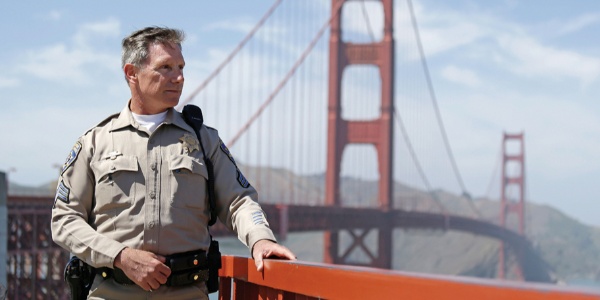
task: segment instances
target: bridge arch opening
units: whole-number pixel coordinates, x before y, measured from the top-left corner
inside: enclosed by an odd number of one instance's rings
[[[360,121],[375,120],[381,117],[381,80],[380,71],[378,67],[371,65],[350,65],[345,68],[342,79],[341,108],[341,115],[343,119],[353,121],[353,120]]]
[[[369,144],[350,144],[345,147],[342,157],[341,168],[341,186],[340,190],[342,205],[350,207],[377,207],[378,198],[379,170],[378,165],[377,152],[374,146]]]
[[[383,6],[380,1],[348,1],[342,8],[341,16],[342,28],[344,28],[342,35],[342,40],[346,42],[357,43],[372,43],[381,41],[383,37],[384,23],[384,13]]]

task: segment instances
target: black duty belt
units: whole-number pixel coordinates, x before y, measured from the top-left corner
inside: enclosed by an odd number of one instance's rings
[[[207,258],[205,250],[199,250],[182,253],[179,253],[167,256],[166,259],[166,264],[171,270],[171,275],[169,276],[165,285],[170,286],[183,286],[192,284],[196,282],[204,281],[208,280],[209,274]],[[104,279],[113,278],[117,283],[127,285],[135,284],[132,280],[128,278],[122,270],[118,268],[110,269],[112,268],[103,267],[97,269],[97,274],[101,275]]]

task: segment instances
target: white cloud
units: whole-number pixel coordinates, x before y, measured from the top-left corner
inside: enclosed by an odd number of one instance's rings
[[[222,20],[224,21],[215,22],[202,27],[203,30],[208,31],[221,30],[225,30],[243,33],[249,33],[255,25],[255,23],[248,20],[234,20],[236,21],[228,20]]]
[[[425,55],[429,57],[438,54],[467,45],[472,44],[485,37],[491,35],[490,27],[487,23],[491,22],[490,18],[484,15],[461,14],[454,11],[436,11],[435,8],[429,7],[426,9],[418,3],[413,3],[414,12],[421,41]],[[418,59],[419,55],[416,49],[416,41],[415,32],[409,8],[404,4],[400,3],[396,8],[394,12],[395,16],[395,39],[399,45],[399,49],[403,47],[414,48],[413,52],[404,53],[397,58],[401,59],[410,60]]]
[[[64,43],[60,43],[35,50],[30,50],[25,53],[24,63],[17,67],[18,70],[42,79],[57,82],[62,82],[66,84],[86,84],[92,81],[93,76],[89,70],[98,70],[105,69],[114,64],[115,57],[91,46],[91,43],[102,36],[117,36],[120,26],[118,21],[114,19],[109,19],[104,22],[83,24],[73,37],[74,42],[72,46]]]
[[[578,31],[595,23],[600,22],[600,14],[597,13],[593,14],[588,13],[580,16],[562,25],[558,32],[560,34],[566,34]]]
[[[362,1],[350,1],[343,6],[341,19],[344,36],[349,36],[349,39],[344,38],[345,40],[353,42],[371,42],[371,38],[376,41],[381,40],[383,35],[383,22],[384,24],[383,6],[380,2]]]
[[[59,21],[62,17],[62,13],[60,11],[56,10],[53,10],[48,13],[47,18],[53,21]]]
[[[501,49],[505,51],[507,67],[511,70],[522,75],[556,79],[561,79],[565,77],[569,77],[577,79],[584,85],[588,85],[597,80],[600,75],[600,59],[583,55],[576,52],[548,47],[541,44],[532,37],[504,34],[498,38],[498,43]]]
[[[461,56],[484,66],[495,60],[501,67],[521,76],[543,78],[557,80],[572,78],[579,81],[584,88],[597,81],[600,76],[600,58],[588,56],[560,46],[550,47],[534,36],[528,33],[525,24],[508,21],[483,12],[479,13],[465,13],[457,11],[442,11],[438,9],[429,7],[426,14],[423,7],[417,4],[414,9],[425,54],[429,58],[458,48],[462,49]],[[401,46],[397,48],[403,51],[398,59],[418,59],[418,54],[408,7],[397,7],[396,38]],[[574,20],[563,27],[562,32],[566,33],[575,31],[600,21],[600,14],[586,14]],[[451,78],[456,78],[453,69],[446,69],[444,76]],[[406,52],[402,47],[414,49]]]
[[[92,23],[83,24],[78,30],[73,39],[77,45],[81,47],[85,47],[89,46],[91,42],[99,37],[118,37],[120,34],[120,22],[114,18],[110,18],[105,21]]]
[[[20,85],[20,81],[18,79],[14,78],[6,78],[0,77],[0,88],[6,88],[15,87]]]
[[[60,21],[62,18],[64,14],[62,11],[56,10],[51,10],[47,12],[42,14],[38,14],[37,13],[36,18],[46,21],[54,21],[52,22]]]
[[[499,177],[490,182],[492,171],[497,160],[502,133],[524,132],[529,198],[560,207],[567,213],[574,214],[573,207],[580,206],[583,200],[598,195],[581,193],[586,189],[578,182],[600,172],[600,154],[597,150],[600,146],[600,107],[595,100],[600,73],[600,58],[578,51],[579,43],[561,44],[558,38],[550,44],[543,39],[549,34],[567,34],[579,31],[587,36],[584,45],[596,46],[589,36],[592,30],[586,30],[598,24],[600,18],[594,14],[582,15],[562,27],[552,23],[552,30],[531,32],[541,25],[548,27],[548,22],[532,23],[530,19],[520,20],[516,18],[504,19],[487,6],[484,11],[477,11],[475,6],[466,9],[430,5],[424,8],[415,2],[415,10],[423,44],[430,67],[438,72],[432,73],[434,82],[441,82],[434,78],[440,75],[453,82],[460,80],[470,89],[459,89],[451,85],[436,85],[443,120],[460,170],[467,186],[475,196],[484,194],[488,185],[499,185]],[[397,42],[397,60],[404,68],[396,74],[405,74],[414,68],[417,75],[422,69],[417,69],[419,56],[408,9],[403,2],[398,2],[395,12],[396,18],[395,35]],[[431,159],[437,160],[437,156],[425,153],[436,147],[422,147],[424,131],[428,125],[416,126],[411,123],[411,114],[402,112],[410,135],[416,127],[420,135],[413,142],[419,156],[425,155],[421,162],[429,177]],[[573,199],[568,203],[551,191],[554,186]],[[451,170],[443,165],[448,163],[439,158],[433,170]],[[432,124],[434,117],[423,116],[423,109],[414,114]],[[556,182],[570,180],[578,184],[556,186]],[[405,86],[415,88],[419,81],[409,81]],[[435,178],[431,178],[432,186],[443,185]],[[594,219],[587,217],[587,221],[598,224]],[[410,80],[415,76],[405,76]]]
[[[480,85],[481,81],[478,77],[475,71],[463,68],[458,67],[453,65],[449,65],[442,69],[441,74],[444,78],[450,81],[471,87],[475,87]]]
[[[49,46],[37,51],[28,51],[26,54],[26,62],[19,67],[20,70],[29,74],[49,81],[62,82],[66,84],[85,84],[90,82],[92,78],[86,70],[85,64],[97,64],[100,68],[106,63],[113,60],[107,55],[77,48],[69,49],[65,44],[56,44],[58,45]]]
[[[491,164],[498,150],[502,131],[509,133],[525,132],[525,150],[527,158],[527,168],[539,176],[556,180],[569,176],[574,176],[600,170],[600,165],[591,162],[600,161],[600,154],[596,149],[600,148],[600,140],[594,137],[600,136],[600,120],[596,112],[577,102],[561,100],[559,96],[539,94],[535,95],[524,94],[518,91],[501,88],[484,91],[480,94],[460,95],[449,96],[456,100],[451,105],[442,108],[449,125],[448,132],[454,145],[458,145],[458,155],[467,165],[474,166]],[[491,139],[492,143],[482,142]]]

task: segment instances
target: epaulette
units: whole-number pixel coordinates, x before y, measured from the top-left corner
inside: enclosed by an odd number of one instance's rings
[[[113,119],[118,117],[120,114],[120,112],[119,112],[109,116],[100,122],[96,125],[92,127],[85,131],[85,132],[83,135],[89,134],[88,133],[95,128],[105,125]]]

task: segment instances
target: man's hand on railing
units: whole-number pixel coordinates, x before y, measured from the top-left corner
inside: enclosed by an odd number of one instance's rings
[[[274,257],[291,260],[295,260],[296,256],[289,249],[284,246],[269,240],[260,240],[255,243],[252,249],[252,256],[255,262],[256,267],[258,272],[260,272],[264,269],[263,259],[266,258]]]

